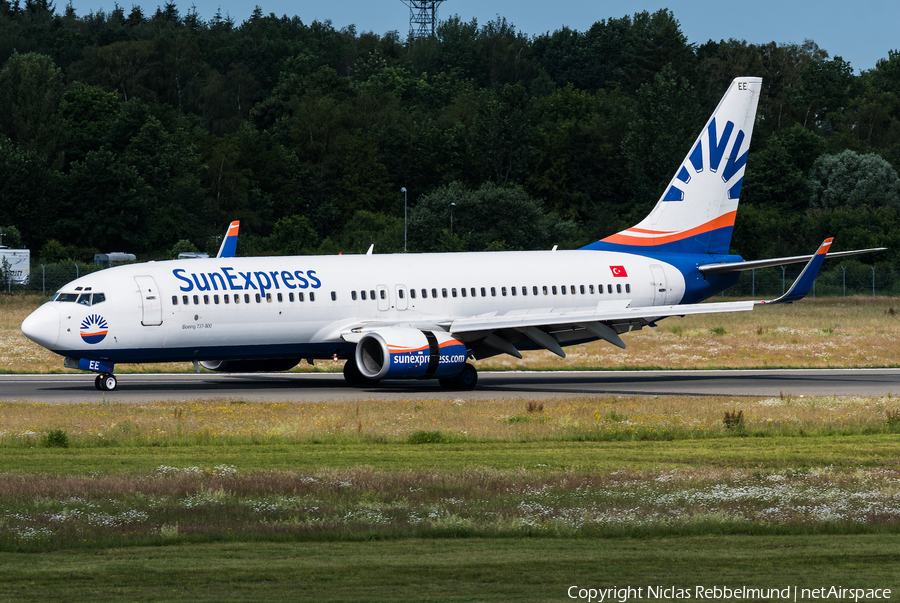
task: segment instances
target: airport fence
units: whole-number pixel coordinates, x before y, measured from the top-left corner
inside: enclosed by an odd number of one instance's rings
[[[869,296],[900,296],[900,274],[888,264],[868,265],[852,261],[838,264],[835,260],[831,260],[832,266],[820,272],[810,293],[812,297]],[[67,263],[39,265],[33,267],[30,274],[30,282],[26,285],[15,284],[0,276],[0,291],[7,293],[32,292],[50,296],[67,283],[87,274],[103,269],[95,264],[67,262]],[[724,293],[724,297],[761,298],[771,298],[778,297],[791,286],[805,264],[794,264],[786,266],[753,270],[743,272],[738,283]]]

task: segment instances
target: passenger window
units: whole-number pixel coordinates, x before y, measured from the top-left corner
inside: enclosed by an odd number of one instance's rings
[[[515,287],[511,287],[510,289],[512,296],[516,296],[517,294],[517,288]]]
[[[172,304],[174,305],[178,305],[178,299],[177,295],[173,295],[172,298]]]
[[[571,294],[574,295],[576,294],[576,287],[577,286],[573,285],[571,287]],[[582,284],[581,289],[581,293],[583,294],[584,292],[584,288]]]
[[[543,293],[545,296],[548,295],[548,287],[546,286],[542,286]]]
[[[363,290],[360,292],[361,300],[365,301],[367,299],[367,295],[365,290]]]
[[[423,288],[422,290],[421,288],[421,295],[423,299],[426,299],[428,297],[427,294],[427,290]]]
[[[613,292],[611,283],[610,285],[609,283],[607,286],[607,292],[611,294]]]
[[[411,288],[410,291],[410,297],[413,299],[417,298],[416,297],[416,290],[413,288]]]
[[[399,290],[398,288],[398,297],[399,299],[403,299],[405,298],[404,289],[400,288]]]
[[[204,304],[208,305],[209,303],[209,295],[205,295],[203,296]]]
[[[354,289],[354,291],[351,291],[351,299],[354,301],[358,300],[357,299],[357,293]]]
[[[538,288],[537,286],[533,286],[532,293],[533,291],[533,295],[537,296],[538,294]]]
[[[448,296],[448,292],[446,288],[442,288],[442,296],[443,298],[447,298]]]
[[[621,284],[617,284],[616,287],[617,293],[621,293],[622,292],[622,288]]]
[[[522,286],[522,294],[523,296],[527,296],[528,293],[527,292],[528,290],[526,286]]]
[[[92,299],[92,305],[96,305],[105,301],[105,294],[101,293],[94,293]]]
[[[561,293],[564,295],[566,295],[567,291],[567,287],[564,285],[559,289],[561,289]],[[555,294],[555,291],[554,292]]]
[[[248,294],[244,294],[244,299],[245,303],[250,303],[250,295]]]
[[[465,288],[461,288],[461,290],[460,291],[463,298],[467,297],[467,291]]]
[[[235,304],[239,304],[240,302],[240,295],[238,294],[234,294],[234,302]]]
[[[590,285],[589,286],[589,291],[591,295],[593,295],[595,291],[594,290],[594,285],[592,284]]]
[[[228,305],[230,302],[230,297],[228,294],[224,294],[226,295],[223,295],[223,300],[226,305]]]
[[[193,302],[195,305],[199,305],[199,296],[197,295],[193,295]]]
[[[456,298],[458,294],[456,287],[451,289],[451,294],[453,298]]]
[[[283,303],[283,296],[281,292],[277,293],[277,301],[281,303],[282,301]]]
[[[315,294],[314,292],[310,292],[309,294],[309,298],[310,302],[314,302],[315,300]]]
[[[332,291],[331,293],[331,297],[332,301],[336,301],[336,292]]]
[[[272,294],[267,292],[266,295],[266,300],[269,304],[270,303],[274,300],[272,298]]]
[[[477,297],[476,290],[477,289],[473,287],[471,288],[470,289],[470,296],[474,298]]]
[[[300,302],[304,302],[305,297],[303,292],[298,292],[297,294],[299,303]]]
[[[294,294],[293,292],[289,292],[288,296],[289,302],[294,302],[295,299]]]
[[[490,289],[492,298],[493,297],[496,297],[496,289],[495,287],[491,287]]]
[[[631,292],[630,285],[631,284],[626,284],[625,287],[626,293],[630,293]]]
[[[486,297],[486,289],[485,287],[481,287],[481,295],[482,297]]]
[[[502,296],[506,296],[507,294],[507,288],[505,287],[501,287],[501,294]]]
[[[371,300],[375,300],[376,298],[375,292],[374,290],[370,290],[370,298]],[[311,300],[312,302],[312,298],[311,296]]]
[[[557,286],[552,286],[552,291],[553,295],[557,295]]]
[[[379,293],[380,293],[380,298],[382,299],[386,299],[386,292],[383,288]],[[313,295],[311,292],[311,302],[313,299]]]
[[[213,296],[213,298],[214,304],[218,305],[220,302],[219,297],[217,294]]]

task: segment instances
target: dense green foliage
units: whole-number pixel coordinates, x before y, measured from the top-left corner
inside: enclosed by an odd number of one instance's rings
[[[652,207],[700,127],[734,76],[762,76],[764,85],[732,251],[750,258],[809,252],[824,236],[835,235],[840,249],[880,245],[899,250],[900,164],[900,52],[891,49],[874,70],[856,74],[847,62],[812,43],[756,45],[734,40],[694,44],[683,35],[675,15],[665,10],[599,21],[585,32],[564,29],[530,38],[502,18],[482,25],[452,17],[440,24],[436,37],[410,44],[393,32],[379,35],[265,14],[258,6],[242,24],[218,15],[206,22],[192,8],[184,14],[171,2],[146,15],[139,6],[78,16],[70,6],[60,14],[48,0],[0,1],[0,220],[19,229],[21,242],[42,258],[88,260],[94,251],[128,251],[145,258],[164,257],[179,243],[212,252],[230,220],[243,221],[239,254],[364,252],[372,242],[380,252],[403,250],[404,187],[408,190],[409,251],[577,247],[631,225]],[[897,251],[872,259],[897,264]],[[449,203],[456,203],[451,231]]]

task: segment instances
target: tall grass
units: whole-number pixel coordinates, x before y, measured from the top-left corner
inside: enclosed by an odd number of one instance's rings
[[[791,395],[769,398],[700,397],[603,397],[545,400],[540,408],[531,400],[370,400],[359,402],[328,402],[304,404],[231,400],[159,402],[140,404],[104,403],[55,404],[0,401],[0,447],[64,446],[68,447],[231,445],[328,442],[405,442],[415,435],[416,442],[485,441],[591,441],[676,440],[708,438],[897,433],[900,402],[893,397],[808,397]],[[721,417],[740,414],[740,429]]]

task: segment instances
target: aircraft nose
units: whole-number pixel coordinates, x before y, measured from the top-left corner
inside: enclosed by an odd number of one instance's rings
[[[46,348],[51,349],[56,346],[59,337],[60,317],[58,310],[53,304],[44,304],[27,317],[22,324],[22,331],[25,336],[36,343]]]

